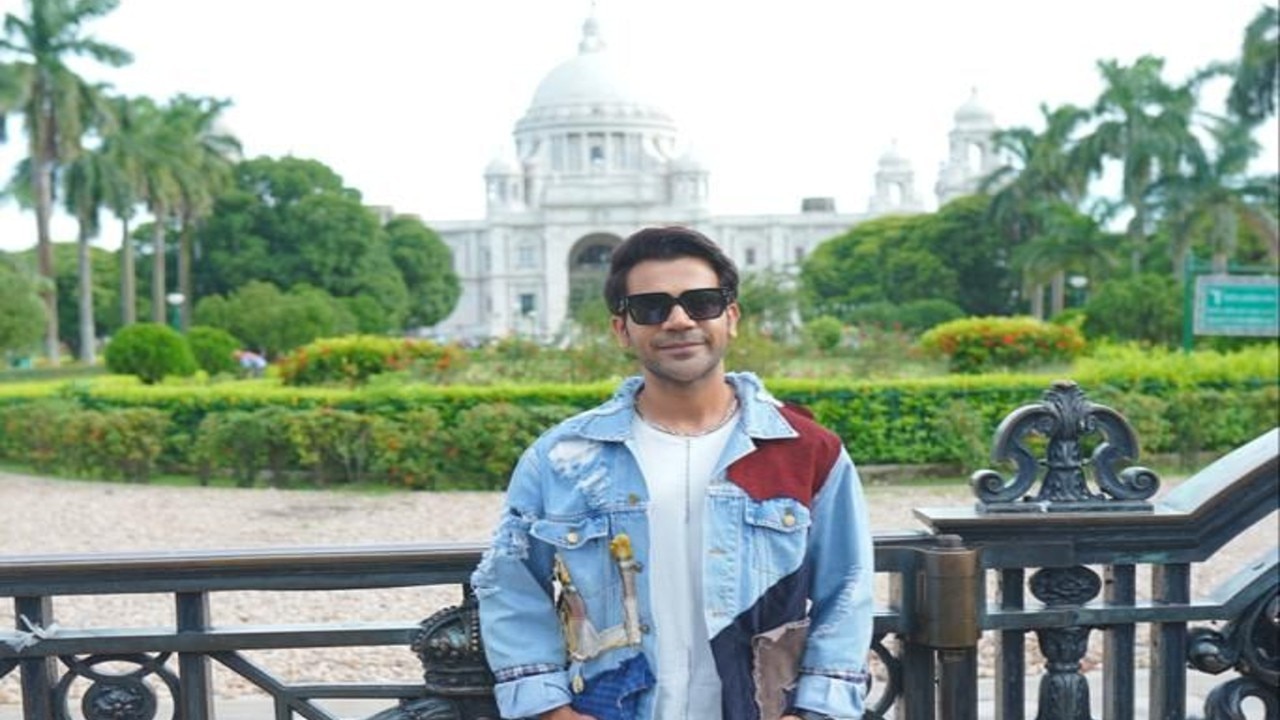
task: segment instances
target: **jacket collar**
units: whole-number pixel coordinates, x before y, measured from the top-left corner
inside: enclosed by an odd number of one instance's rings
[[[741,414],[740,428],[752,439],[772,439],[797,437],[799,433],[788,423],[779,410],[782,404],[768,392],[755,374],[747,372],[731,372],[726,374],[726,379],[733,387],[738,398]],[[610,442],[624,442],[631,439],[635,412],[635,399],[643,384],[643,376],[633,376],[624,380],[609,400],[583,415],[578,434],[587,439]]]

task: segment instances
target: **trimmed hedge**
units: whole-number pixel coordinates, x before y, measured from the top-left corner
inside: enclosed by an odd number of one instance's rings
[[[56,432],[58,414],[88,411],[109,414],[129,409],[149,409],[166,419],[162,451],[153,461],[178,471],[228,474],[242,483],[301,481],[330,484],[373,480],[407,488],[500,488],[523,447],[553,422],[608,398],[616,384],[457,387],[402,385],[360,389],[284,387],[268,379],[206,385],[141,385],[133,379],[107,378],[92,383],[0,385],[0,455],[44,468],[57,463],[63,449],[82,440]],[[1020,405],[1037,402],[1053,377],[1009,374],[884,381],[775,379],[766,383],[777,397],[808,406],[819,421],[840,435],[858,464],[960,462],[968,471],[986,463],[992,434],[999,421]],[[1092,400],[1123,412],[1135,426],[1145,453],[1224,451],[1247,442],[1275,425],[1280,396],[1274,354],[1266,349],[1232,354],[1110,350],[1077,364],[1071,375]],[[93,473],[107,461],[89,460],[75,472]]]
[[[1084,339],[1074,327],[1049,323],[1030,317],[968,317],[949,321],[932,328],[921,337],[920,345],[926,352],[947,358],[951,371],[962,373],[977,373],[1001,369],[1024,368],[1031,365],[1058,362],[1068,362],[1086,349]]]

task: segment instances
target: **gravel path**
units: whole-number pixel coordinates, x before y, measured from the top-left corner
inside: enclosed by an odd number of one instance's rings
[[[236,548],[364,544],[485,539],[499,512],[500,493],[406,493],[377,495],[331,492],[158,487],[46,479],[0,472],[0,552],[10,555],[138,550]],[[416,621],[458,599],[456,588],[413,588],[388,590],[311,593],[221,593],[211,599],[214,624],[387,620]],[[421,670],[413,655],[402,647],[248,652],[255,661],[286,680],[314,682],[418,682]],[[55,598],[55,616],[62,627],[162,626],[172,623],[172,600],[166,595]],[[867,491],[874,531],[921,528],[911,513],[912,507],[966,505],[973,501],[968,489],[869,485]],[[1225,548],[1214,561],[1193,569],[1193,594],[1202,595],[1279,541],[1274,515]],[[215,687],[222,697],[256,692],[251,685],[215,664]],[[0,682],[0,704],[18,702],[16,672]],[[14,627],[12,608],[7,602],[0,606],[0,626]],[[1090,664],[1097,660],[1101,633],[1094,633]],[[988,640],[981,648],[985,660],[994,654]],[[1140,572],[1140,592],[1148,583]]]

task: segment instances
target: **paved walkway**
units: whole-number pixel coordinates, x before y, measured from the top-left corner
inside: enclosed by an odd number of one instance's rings
[[[271,720],[274,716],[274,706],[268,698],[250,698],[220,699],[215,702],[215,720]],[[1202,717],[1205,698],[1213,688],[1229,680],[1234,674],[1214,676],[1190,670],[1187,675],[1188,688],[1187,709],[1189,715]],[[382,700],[358,700],[352,701],[331,700],[321,703],[323,707],[344,720],[363,720],[381,711],[394,706],[394,702]],[[990,679],[981,679],[978,718],[995,718],[993,683]],[[1146,718],[1148,705],[1146,690],[1148,677],[1145,670],[1138,670],[1136,679],[1135,718]],[[1090,684],[1094,717],[1101,717],[1102,685],[1101,672],[1087,673]],[[1038,687],[1038,678],[1028,678],[1026,716],[1028,720],[1036,716]],[[19,708],[11,705],[0,705],[0,720],[23,720]],[[170,717],[170,709],[163,705],[155,717],[160,718]]]

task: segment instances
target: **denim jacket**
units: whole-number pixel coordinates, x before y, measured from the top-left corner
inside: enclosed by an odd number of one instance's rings
[[[838,437],[813,422],[805,412],[775,400],[752,373],[729,373],[742,410],[707,490],[704,534],[704,615],[721,684],[723,720],[773,720],[783,708],[793,706],[841,718],[861,718],[867,682],[866,660],[872,632],[873,552],[864,500],[856,470]],[[646,564],[650,532],[645,481],[631,449],[634,403],[642,378],[626,379],[612,399],[549,430],[524,453],[513,474],[494,541],[471,578],[479,604],[485,652],[496,679],[496,698],[504,719],[533,716],[567,703],[602,720],[652,720],[654,641],[650,628],[651,583],[660,583],[663,570]],[[628,579],[635,591],[632,643],[623,640],[591,657],[571,656],[566,631],[576,608],[579,624],[569,632],[580,644],[583,624],[594,634],[624,638]],[[638,573],[624,572],[609,546],[621,534],[629,539]],[[568,583],[575,604],[556,603]]]

